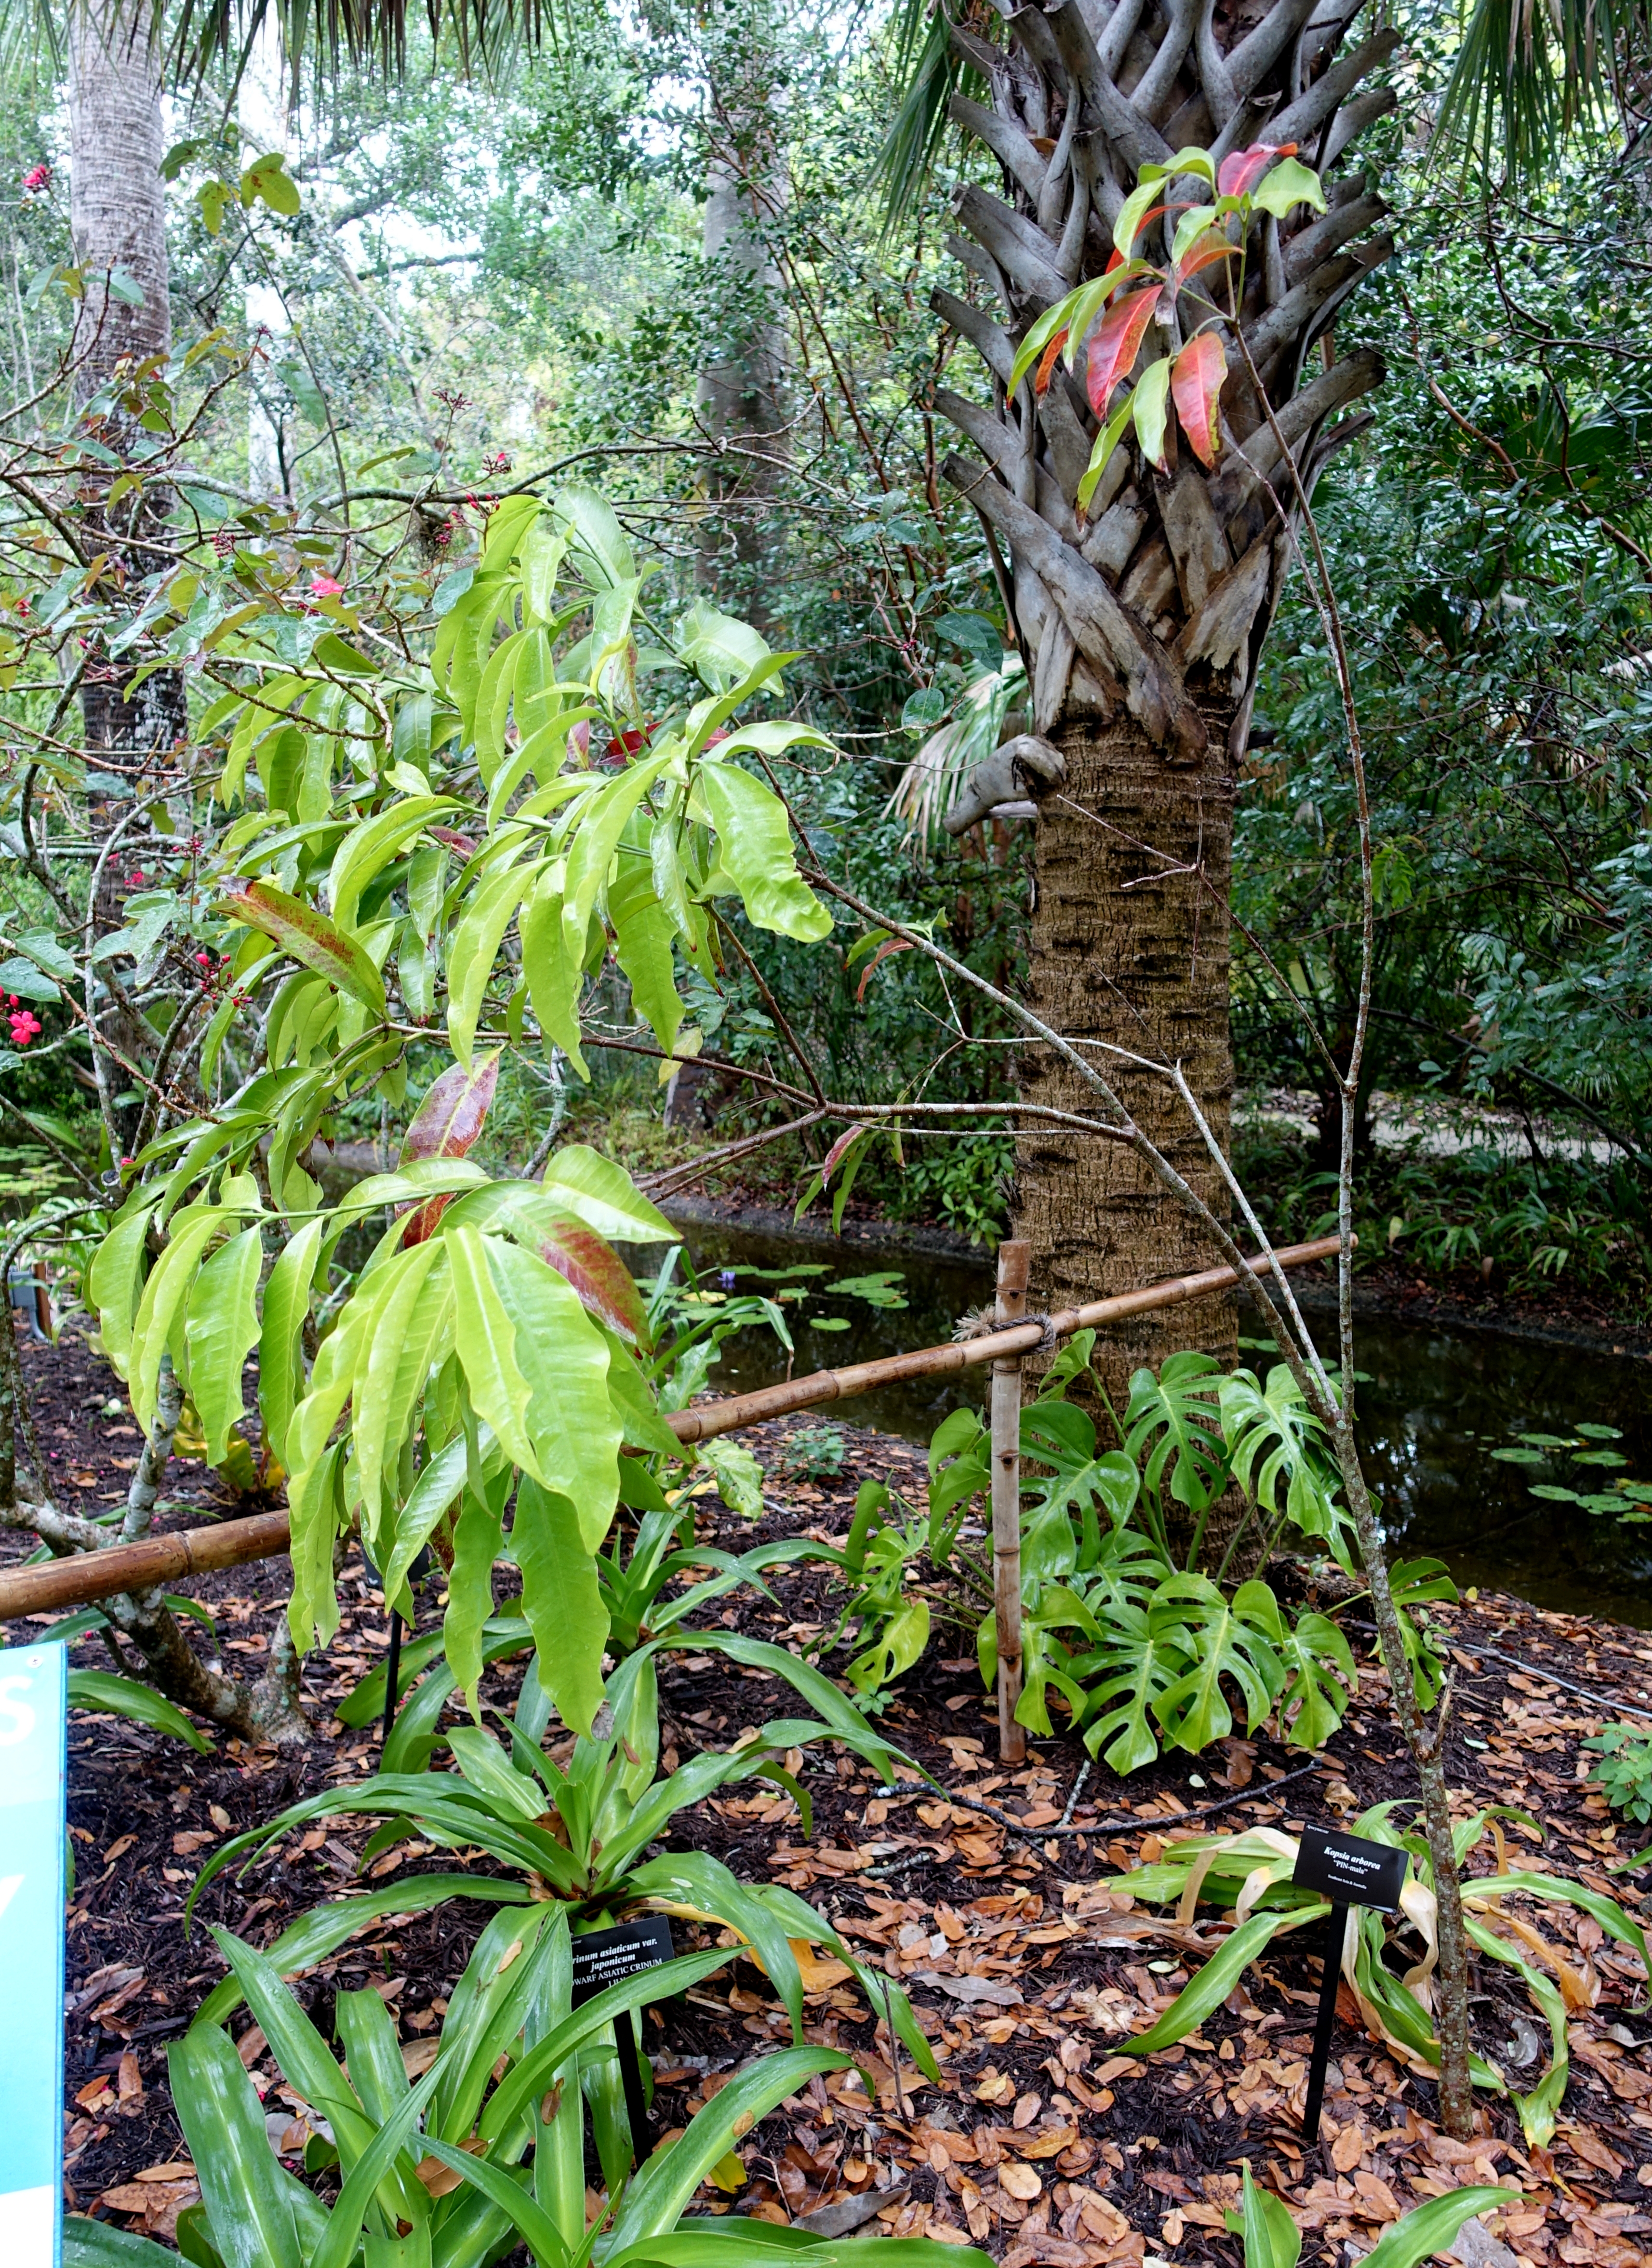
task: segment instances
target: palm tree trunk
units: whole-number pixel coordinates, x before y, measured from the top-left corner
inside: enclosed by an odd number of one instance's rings
[[[1030,939],[1029,1005],[1053,1027],[1075,1039],[1110,1042],[1141,1056],[1179,1062],[1225,1147],[1232,1082],[1228,1018],[1229,946],[1227,895],[1233,803],[1224,716],[1213,712],[1206,751],[1193,768],[1169,768],[1144,731],[1128,716],[1094,729],[1076,720],[1062,733],[1066,778],[1041,808]],[[1193,1272],[1210,1264],[1209,1247],[1197,1222],[1122,1144],[1076,1145],[1045,1130],[1023,1136],[1018,1158],[1017,1233],[1034,1243],[1044,1299],[1052,1309],[1156,1276]],[[1135,1318],[1103,1336],[1094,1357],[1110,1398],[1122,1417],[1132,1372],[1179,1345],[1231,1359],[1235,1326],[1231,1296]],[[1126,1068],[1109,1072],[1125,1108],[1163,1154],[1221,1218],[1228,1211],[1218,1175],[1180,1101],[1162,1078]],[[1095,1100],[1056,1051],[1043,1048],[1026,1057],[1021,1080],[1027,1100],[1083,1115]]]
[[[967,185],[954,198],[963,231],[948,247],[978,279],[968,301],[938,291],[933,304],[980,352],[992,379],[991,406],[939,390],[934,401],[979,453],[949,458],[944,470],[1014,556],[1015,615],[1034,689],[1032,728],[1066,756],[1066,778],[1043,801],[1036,836],[1032,984],[1038,1010],[1060,1032],[1182,1067],[1201,1110],[1225,1143],[1231,1101],[1227,897],[1234,784],[1245,747],[1257,662],[1290,561],[1276,500],[1293,492],[1261,402],[1236,352],[1221,399],[1222,448],[1209,471],[1185,447],[1156,471],[1130,443],[1117,448],[1084,518],[1075,498],[1098,426],[1082,387],[1059,366],[1042,400],[1028,381],[1007,399],[1015,342],[1044,310],[1110,261],[1112,221],[1142,167],[1192,144],[1222,156],[1259,142],[1292,144],[1327,175],[1328,214],[1299,207],[1285,225],[1258,216],[1248,245],[1240,328],[1305,483],[1368,419],[1341,414],[1383,376],[1374,352],[1332,358],[1331,325],[1356,282],[1392,249],[1367,233],[1384,210],[1362,180],[1329,177],[1343,151],[1395,99],[1387,89],[1353,94],[1398,36],[1383,32],[1337,62],[1350,0],[1280,0],[1239,27],[1204,0],[1059,0],[1004,11],[1004,45],[953,26],[954,51],[990,84],[991,108],[956,95],[951,114],[998,157],[1005,197]],[[1094,1299],[1210,1259],[1184,1211],[1117,1146],[1036,1131],[1021,1143],[1014,1229],[1032,1243],[1035,1304]],[[1221,1181],[1166,1080],[1105,1059],[1128,1105],[1195,1187],[1213,1202]],[[1231,1361],[1236,1325],[1230,1302],[1159,1322],[1146,1317],[1103,1356],[1110,1390],[1188,1337]],[[1084,1107],[1059,1064],[1033,1053],[1024,1076],[1038,1101]],[[1145,363],[1179,342],[1154,324],[1141,353]],[[1171,204],[1194,202],[1191,183],[1166,185]]]

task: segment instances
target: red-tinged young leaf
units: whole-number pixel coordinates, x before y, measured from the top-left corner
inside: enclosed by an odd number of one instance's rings
[[[279,948],[382,1017],[385,1008],[384,987],[380,975],[359,943],[319,911],[266,883],[231,876],[218,886],[232,917],[272,939]]]
[[[1055,363],[1068,337],[1068,330],[1064,327],[1053,335],[1045,348],[1038,364],[1035,378],[1035,394],[1041,399],[1047,391]]]
[[[631,1344],[646,1347],[649,1342],[645,1310],[634,1280],[614,1248],[598,1233],[570,1216],[561,1216],[538,1247],[541,1258],[567,1281],[586,1308]]]
[[[857,987],[856,1000],[858,1005],[863,1000],[867,986],[877,967],[887,957],[896,953],[913,949],[905,940],[889,939],[877,948],[862,976]]]
[[[498,1072],[499,1050],[477,1057],[469,1069],[454,1063],[432,1083],[409,1127],[401,1149],[399,1162],[402,1165],[428,1158],[463,1158],[479,1136],[495,1094]]]
[[[1169,382],[1179,421],[1198,458],[1208,469],[1220,452],[1219,394],[1227,372],[1225,352],[1220,336],[1207,329],[1189,341],[1176,356]]]
[[[430,1158],[465,1156],[482,1130],[498,1083],[498,1049],[476,1060],[469,1070],[456,1063],[439,1077],[425,1095],[405,1136],[400,1155],[401,1164]],[[419,1204],[403,1236],[404,1249],[431,1238],[452,1200],[451,1194],[441,1194]]]
[[[1232,243],[1218,230],[1213,229],[1198,239],[1176,268],[1173,284],[1179,288],[1204,269],[1220,261],[1238,257],[1239,247]]]
[[[1240,151],[1229,153],[1221,163],[1216,185],[1221,195],[1238,196],[1247,195],[1274,158],[1295,154],[1298,145],[1292,143],[1280,145],[1257,144]]]
[[[424,1242],[433,1235],[446,1211],[453,1201],[452,1194],[441,1194],[424,1202],[417,1207],[403,1235],[403,1248]],[[409,1209],[404,1205],[398,1208],[398,1213],[405,1212]]]
[[[444,827],[433,826],[427,830],[434,839],[440,842],[467,861],[475,856],[477,846],[474,839],[461,832]]]
[[[867,1132],[867,1129],[861,1125],[850,1129],[835,1140],[828,1152],[822,1168],[821,1183],[823,1191],[829,1185],[831,1174],[852,1145]]]
[[[1156,285],[1117,301],[1097,328],[1089,342],[1086,386],[1091,407],[1098,417],[1104,416],[1111,394],[1133,365],[1145,333],[1162,297],[1163,286]]]

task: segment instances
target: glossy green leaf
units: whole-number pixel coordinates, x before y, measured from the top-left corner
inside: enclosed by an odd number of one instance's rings
[[[640,2169],[622,2200],[613,2224],[609,2250],[618,2252],[674,2228],[699,2184],[732,2146],[735,2138],[816,2074],[848,2068],[852,2058],[826,2050],[796,2047],[770,2055],[733,2080],[695,2117],[675,2146],[650,2159]]]
[[[241,1370],[260,1331],[255,1298],[263,1256],[261,1231],[254,1226],[229,1241],[204,1263],[189,1291],[184,1315],[190,1395],[203,1425],[206,1463],[215,1467],[225,1462],[229,1430],[245,1415]]]
[[[175,1217],[170,1241],[145,1281],[133,1328],[129,1378],[132,1408],[140,1427],[147,1433],[155,1423],[159,1372],[206,1247],[230,1221],[216,1206],[190,1207]]]
[[[623,1167],[586,1145],[569,1144],[554,1152],[544,1170],[542,1186],[560,1207],[611,1241],[672,1242],[677,1233],[665,1216],[640,1192]]]
[[[315,1907],[288,1926],[266,1950],[265,1958],[284,1980],[316,1966],[363,1929],[387,1917],[423,1912],[459,1898],[473,1898],[485,1903],[517,1904],[527,1903],[531,1895],[525,1885],[470,1874],[439,1873],[402,1877],[396,1882]],[[224,2022],[241,2005],[244,1995],[233,1971],[203,2002],[192,2021],[196,2024]]]
[[[288,1463],[287,1431],[304,1383],[302,1328],[308,1315],[310,1291],[325,1225],[319,1218],[305,1224],[279,1256],[264,1289],[259,1345],[259,1400],[265,1442],[284,1466]]]
[[[173,2099],[206,2205],[215,2243],[228,2268],[311,2268],[309,2243],[324,2211],[281,2166],[269,2146],[262,2108],[234,2048],[217,2026],[193,2029],[168,2049],[168,2070]]]
[[[1317,175],[1293,157],[1286,157],[1275,165],[1251,193],[1253,207],[1282,219],[1299,203],[1306,203],[1313,210],[1323,214],[1327,210],[1324,190]]]
[[[1466,2221],[1495,2208],[1508,2208],[1522,2201],[1518,2191],[1483,2185],[1463,2188],[1415,2207],[1386,2228],[1366,2258],[1367,2268],[1415,2268],[1435,2253],[1449,2252]]]
[[[523,1610],[532,1626],[537,1648],[541,1683],[565,1723],[579,1734],[586,1734],[604,1697],[601,1662],[610,1628],[591,1550],[582,1535],[576,1506],[564,1493],[542,1489],[528,1476],[519,1486],[512,1534],[514,1554],[523,1579]]]
[[[108,1672],[70,1668],[67,1679],[68,1705],[90,1712],[116,1714],[178,1738],[202,1753],[210,1753],[214,1743],[174,1705],[146,1684]]]
[[[741,894],[749,917],[759,926],[804,942],[817,942],[831,933],[832,921],[828,909],[800,876],[793,848],[790,822],[785,807],[771,789],[737,764],[707,760],[701,763],[696,782],[717,830],[719,864]]]
[[[1162,472],[1166,469],[1166,435],[1171,364],[1166,357],[1148,364],[1138,380],[1132,397],[1132,415],[1139,443],[1147,459]]]
[[[1150,2054],[1188,2036],[1228,1995],[1248,1966],[1278,1935],[1323,1918],[1330,1909],[1323,1903],[1286,1911],[1256,1912],[1229,1935],[1148,2030],[1115,2043],[1118,2051],[1134,2056]]]
[[[1276,2196],[1256,2186],[1248,2161],[1243,2163],[1242,2215],[1245,2268],[1295,2268],[1301,2254],[1302,2236],[1286,2205]]]

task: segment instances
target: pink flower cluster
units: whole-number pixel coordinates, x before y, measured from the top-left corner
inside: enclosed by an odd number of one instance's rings
[[[38,165],[24,177],[22,186],[26,193],[35,193],[42,191],[48,188],[52,180],[52,167],[46,162]]]
[[[6,1012],[12,1044],[19,1048],[26,1047],[33,1038],[39,1035],[42,1027],[31,1011],[20,1005],[17,995],[10,993],[7,997]]]

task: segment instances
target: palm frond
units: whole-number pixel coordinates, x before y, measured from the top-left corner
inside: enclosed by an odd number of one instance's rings
[[[887,814],[904,820],[920,860],[927,857],[943,834],[945,820],[959,802],[971,770],[990,756],[1003,737],[1006,716],[1013,702],[1025,697],[1025,672],[1019,654],[1006,653],[1000,669],[983,671],[962,692],[951,716],[926,739],[903,769],[884,808]]]
[[[347,66],[400,77],[407,70],[408,0],[181,0],[172,37],[172,63],[177,77],[187,84],[223,73],[233,87],[246,71],[262,33],[272,20],[278,30],[283,56],[294,73],[306,69],[319,86]],[[553,30],[557,11],[570,11],[578,0],[425,0],[424,12],[433,47],[453,50],[461,75],[498,81],[524,50],[536,48]]]
[[[883,235],[886,241],[901,228],[926,184],[946,131],[949,99],[955,88],[976,92],[979,77],[954,51],[941,0],[901,0],[892,28],[896,82],[904,89],[893,126],[875,163],[871,180],[884,191],[885,204]]]
[[[1652,10],[1641,0],[1476,0],[1441,104],[1434,137],[1436,154],[1476,156],[1488,166],[1499,158],[1508,173],[1531,178],[1551,164],[1565,140],[1577,132],[1602,129],[1634,107],[1625,100],[1626,85],[1652,68]]]

